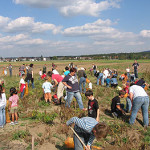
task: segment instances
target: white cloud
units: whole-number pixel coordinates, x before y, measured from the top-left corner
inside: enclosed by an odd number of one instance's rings
[[[17,33],[15,32],[19,33],[17,32],[26,33],[41,33],[46,31],[51,30],[53,34],[55,34],[59,33],[62,27],[60,26],[56,26],[53,24],[47,24],[40,22],[36,22],[35,23],[34,18],[30,17],[21,17],[14,20],[10,20],[9,18],[0,17],[0,24],[1,24],[3,28],[1,29],[0,30],[3,32],[10,32]]]
[[[9,21],[11,19],[7,17],[0,16],[0,26],[1,28],[5,27],[5,24],[6,26]]]
[[[81,36],[94,35],[102,33],[114,33],[115,31],[116,30],[109,26],[113,23],[108,19],[104,21],[100,19],[99,19],[93,23],[88,23],[82,26],[71,27],[64,30],[63,34],[66,36]]]
[[[84,15],[97,16],[99,16],[100,12],[111,8],[119,8],[119,2],[122,0],[105,0],[98,2],[95,1],[97,0],[58,0],[39,0],[12,0],[17,4],[22,4],[27,5],[33,7],[45,8],[53,6],[57,8],[64,16]]]
[[[150,37],[150,30],[142,30],[140,33],[141,36],[146,37]]]

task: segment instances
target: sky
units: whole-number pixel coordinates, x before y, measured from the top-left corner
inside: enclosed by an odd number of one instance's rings
[[[140,52],[150,50],[150,21],[149,17],[150,13],[150,0],[0,0],[0,57],[20,57],[43,56],[47,57],[52,56],[74,56],[96,54]]]

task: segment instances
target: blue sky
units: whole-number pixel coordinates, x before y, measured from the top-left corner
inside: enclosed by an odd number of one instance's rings
[[[0,0],[0,56],[4,57],[23,56],[60,56],[94,54],[127,52],[136,52],[150,50],[150,22],[149,18],[150,10],[149,8],[150,4],[150,0],[56,0]]]

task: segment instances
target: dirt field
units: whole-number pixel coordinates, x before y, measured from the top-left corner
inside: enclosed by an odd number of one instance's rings
[[[74,116],[87,116],[87,112],[80,111],[74,98],[72,104],[71,109],[67,109],[64,105],[65,101],[64,100],[62,105],[56,105],[52,103],[50,105],[44,103],[44,100],[42,100],[43,94],[41,86],[44,81],[38,80],[38,73],[45,63],[47,64],[47,70],[51,69],[51,62],[33,62],[34,66],[35,82],[35,89],[29,88],[29,95],[19,102],[19,124],[14,126],[7,123],[3,129],[0,129],[0,150],[32,150],[32,139],[34,136],[34,149],[41,150],[67,150],[64,144],[65,138],[74,136],[72,132],[65,124],[68,119]],[[98,100],[100,109],[100,121],[103,122],[103,121],[107,123],[110,129],[109,134],[106,139],[102,139],[101,141],[94,141],[94,145],[102,148],[108,150],[112,149],[121,150],[134,150],[139,149],[143,150],[150,149],[150,130],[144,130],[142,123],[142,112],[139,110],[135,124],[131,127],[128,122],[130,116],[129,112],[123,119],[115,119],[111,116],[110,107],[111,99],[118,94],[118,91],[115,89],[98,86],[96,84],[96,79],[92,74],[91,76],[89,70],[92,66],[92,63],[96,64],[99,70],[103,68],[117,69],[119,74],[119,75],[125,72],[125,70],[129,65],[132,73],[133,70],[132,65],[133,61],[103,61],[99,60],[97,61],[73,61],[78,68],[82,67],[86,68],[86,72],[89,78],[93,84],[93,90],[95,98]],[[13,67],[13,77],[10,79],[8,71],[8,76],[5,77],[1,75],[1,78],[5,79],[5,84],[7,99],[9,98],[9,90],[11,86],[18,87],[19,79],[18,74],[19,66],[24,63],[29,65],[29,62],[21,62],[17,63],[12,63]],[[145,72],[150,73],[150,61],[146,61],[140,60],[139,62],[140,66],[139,71],[139,77],[145,77],[146,82],[150,83],[150,77],[144,74]],[[64,69],[71,61],[53,61],[58,66],[58,70],[61,74]],[[46,123],[48,114],[57,114],[51,122]],[[0,63],[0,73],[2,73],[3,67],[7,67],[9,63]],[[82,93],[82,99],[85,107],[87,107],[87,103],[88,101]],[[36,119],[32,116],[35,112],[39,114]],[[39,119],[43,114],[46,120]],[[150,89],[148,89],[146,93],[150,94]],[[119,86],[122,86],[122,82],[119,81]],[[125,103],[125,99],[123,99],[123,103]]]

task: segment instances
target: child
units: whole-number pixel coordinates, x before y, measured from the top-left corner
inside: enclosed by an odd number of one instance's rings
[[[90,117],[86,117],[80,118],[76,117],[72,117],[71,119],[66,122],[67,126],[72,125],[73,123],[75,124],[74,129],[77,134],[82,140],[89,150],[90,150],[92,144],[95,138],[95,136],[97,140],[101,140],[99,139],[104,138],[107,136],[108,132],[108,128],[106,124],[102,123],[98,123],[94,118]],[[81,142],[80,142],[78,138],[74,133],[74,144],[75,150],[83,150],[83,146]]]
[[[21,93],[20,97],[23,98],[25,91],[26,86],[25,79],[25,74],[22,74],[22,78],[20,80],[19,84],[19,88]]]
[[[89,99],[88,104],[88,116],[96,119],[96,121],[99,121],[99,106],[97,100],[94,98],[92,90],[88,90],[87,92],[86,90],[85,96]]]
[[[48,83],[48,78],[46,75],[45,80],[45,81],[42,86],[44,94],[45,100],[47,103],[48,101],[51,102],[51,88],[53,87],[51,83],[49,81]]]
[[[39,81],[41,79],[42,75],[42,69],[40,69],[39,74]]]
[[[112,100],[111,106],[111,110],[113,117],[119,117],[123,115],[124,113],[125,115],[125,113],[124,109],[123,111],[124,105],[120,103],[120,98],[123,98],[125,94],[126,93],[122,90],[120,91],[119,92],[119,96],[114,97]]]
[[[10,105],[9,106],[9,110],[11,114],[12,118],[12,122],[9,124],[13,125],[18,124],[18,109],[19,97],[18,97],[16,89],[13,87],[10,89],[10,93],[11,97],[9,99]],[[14,117],[16,119],[14,122]]]
[[[105,79],[106,83],[106,87],[109,87],[110,82],[111,80],[110,81],[110,76],[107,76],[106,81]]]
[[[6,96],[4,92],[3,91],[2,85],[0,85],[0,128],[3,128],[6,122],[5,110],[6,102]]]

